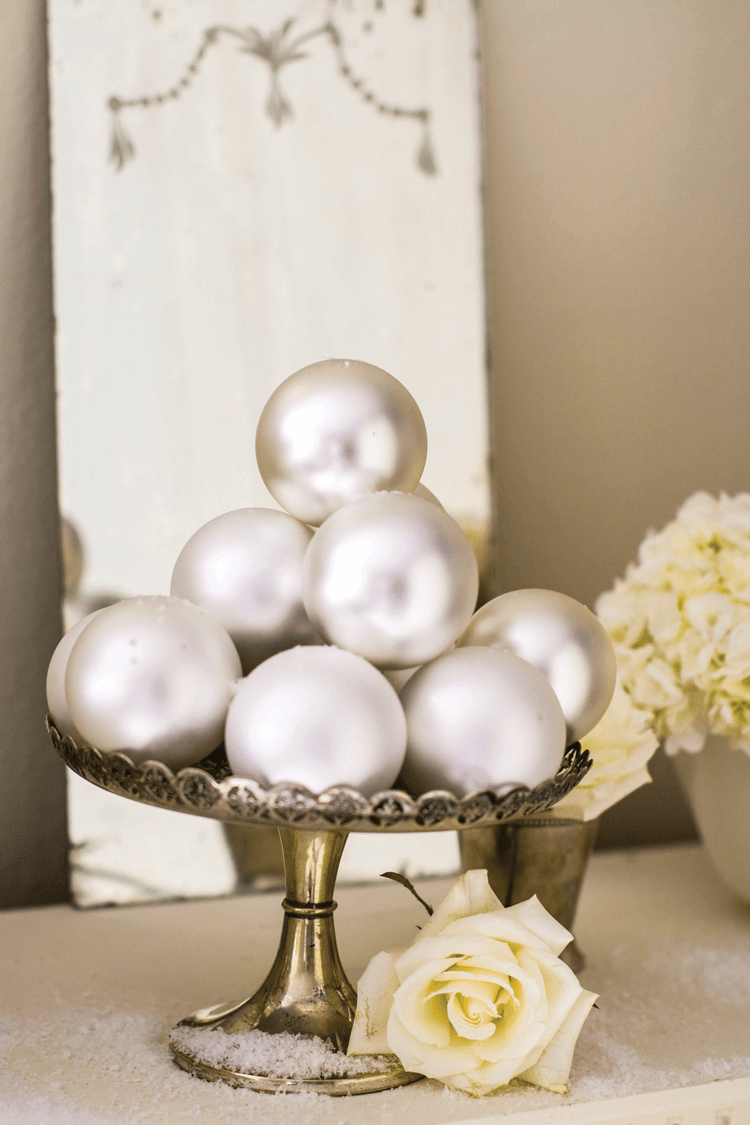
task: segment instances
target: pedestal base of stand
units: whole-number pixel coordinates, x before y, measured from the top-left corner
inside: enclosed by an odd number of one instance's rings
[[[372,1058],[372,1069],[367,1071],[367,1057],[350,1059],[353,1068],[365,1072],[336,1075],[322,1075],[318,1077],[304,1077],[255,1074],[205,1061],[200,1058],[200,1047],[191,1045],[191,1050],[170,1040],[170,1049],[177,1064],[193,1076],[209,1081],[222,1081],[230,1085],[268,1093],[309,1091],[332,1096],[354,1095],[381,1091],[419,1081],[421,1075],[406,1072],[394,1057],[392,1063],[388,1056],[376,1056]],[[198,1029],[210,1033],[221,1026],[223,1019],[242,1006],[230,1009],[204,1009],[185,1019],[173,1031],[173,1035],[180,1028]]]

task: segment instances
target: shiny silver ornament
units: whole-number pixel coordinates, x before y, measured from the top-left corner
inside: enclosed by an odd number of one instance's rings
[[[263,409],[256,432],[256,455],[261,476],[273,497],[287,511],[303,522],[316,526],[345,503],[380,490],[414,491],[423,470],[428,447],[424,420],[413,397],[400,382],[382,369],[360,361],[334,359],[317,362],[294,373],[276,388]]]
[[[351,503],[333,514],[316,534],[306,554],[303,570],[303,598],[309,617],[325,640],[366,658],[382,669],[408,668],[425,663],[449,648],[467,625],[476,603],[478,584],[477,562],[468,539],[456,522],[437,506],[409,494],[379,493]]]
[[[425,500],[433,504],[439,508],[445,510],[442,504],[432,491],[420,482],[413,491],[413,495]]]
[[[403,761],[406,743],[406,722],[397,694],[381,674],[362,658],[335,648],[320,646],[287,650],[267,660],[242,681],[232,701],[226,723],[225,741],[227,756],[233,773],[267,786],[287,781],[304,785],[315,793],[336,785],[350,785],[369,795],[393,784]]]
[[[171,594],[200,606],[215,616],[228,632],[240,655],[244,672],[248,673],[262,661],[282,650],[319,640],[302,604],[302,565],[305,553],[314,533],[310,528],[285,512],[262,508],[248,508],[228,512],[209,521],[190,538],[177,559],[171,581]]]
[[[407,717],[408,743],[402,774],[406,786],[415,796],[432,789],[446,789],[459,796],[474,791],[509,783],[535,786],[556,775],[565,750],[565,722],[559,702],[544,675],[513,654],[489,648],[459,648],[437,658],[413,675],[399,695]]]
[[[56,647],[48,667],[46,682],[46,692],[48,709],[60,734],[69,736],[80,746],[84,741],[70,714],[65,689],[65,678],[70,654],[74,645],[85,628],[103,610],[97,610],[76,622],[64,635]]]
[[[419,666],[404,669],[382,670],[382,673],[397,693],[399,693],[414,673],[419,670]]]
[[[241,664],[236,650],[223,626],[205,611],[181,599],[153,596],[124,600],[101,611],[81,633],[70,652],[65,680],[65,691],[71,718],[86,742],[104,751],[125,751],[136,763],[154,757],[175,770],[196,762],[221,744],[232,684],[241,676]]]
[[[614,691],[616,676],[616,661],[613,647],[603,626],[589,609],[571,597],[554,591],[530,589],[506,593],[485,604],[474,616],[458,642],[459,646],[485,645],[514,652],[544,674],[557,694],[566,720],[568,745],[578,741],[591,731],[608,708]]]

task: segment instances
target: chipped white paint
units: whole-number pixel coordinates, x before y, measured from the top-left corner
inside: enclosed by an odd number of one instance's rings
[[[49,0],[55,209],[55,257],[61,501],[82,532],[86,550],[84,594],[168,593],[173,563],[188,537],[208,519],[239,506],[274,506],[254,465],[254,432],[262,406],[275,385],[301,366],[327,356],[358,357],[383,367],[404,382],[422,407],[431,444],[424,480],[452,514],[486,520],[488,511],[479,145],[475,12],[472,0],[431,0],[425,5],[367,0]],[[220,825],[139,810],[113,798],[77,785],[71,799],[71,827],[80,867],[113,872],[112,880],[76,877],[77,894],[86,902],[149,896],[148,885],[168,895],[227,890],[226,854]],[[456,865],[454,840],[416,852],[407,842],[400,860],[391,843],[385,865],[430,872]],[[186,832],[200,845],[203,862],[169,872],[149,864],[148,855],[192,852]],[[347,859],[343,875],[362,878],[378,865],[374,839],[365,857]]]
[[[432,0],[418,19],[411,4],[274,0],[134,3],[130,0],[53,0],[50,6],[62,502],[82,530],[87,550],[86,587],[130,594],[167,592],[173,562],[187,538],[207,519],[238,506],[274,506],[256,471],[253,442],[258,416],[273,387],[299,367],[327,356],[360,357],[387,369],[408,386],[424,412],[431,444],[424,480],[453,514],[483,517],[488,512],[479,149],[474,10],[470,0]],[[266,43],[288,15],[296,17],[292,30],[311,37],[277,73],[277,94],[287,108],[279,127],[271,117],[272,69],[231,32],[251,24]],[[389,109],[427,110],[435,175],[418,166],[424,132],[420,121],[376,110],[344,79],[333,43],[315,31],[333,20],[351,73]],[[112,119],[106,102],[169,92],[186,72],[191,83],[177,98],[117,113],[121,145],[135,150],[119,172],[109,160]],[[207,49],[194,76],[185,70],[211,27],[227,28]]]

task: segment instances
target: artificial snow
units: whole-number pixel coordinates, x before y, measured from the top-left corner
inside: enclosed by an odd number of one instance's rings
[[[336,1049],[329,1040],[284,1032],[271,1034],[258,1030],[228,1034],[221,1028],[195,1028],[187,1026],[176,1026],[170,1035],[170,1043],[190,1057],[214,1067],[226,1068],[243,1074],[277,1078],[310,1079],[359,1076],[376,1071],[385,1072],[398,1063],[393,1057],[383,1056],[350,1057]]]

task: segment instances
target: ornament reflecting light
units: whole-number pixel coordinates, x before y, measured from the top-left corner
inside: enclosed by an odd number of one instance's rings
[[[459,646],[486,645],[513,652],[544,674],[557,694],[566,720],[568,745],[580,740],[597,724],[611,702],[616,680],[616,661],[613,647],[603,626],[589,609],[571,597],[554,591],[529,589],[506,593],[484,605],[474,616],[459,641]]]
[[[72,719],[85,741],[104,751],[124,751],[136,762],[154,758],[176,770],[199,760],[220,745],[233,682],[242,675],[238,653],[221,623],[201,609],[180,599],[154,596],[124,600],[101,611],[76,640],[69,657],[64,687]]]
[[[360,361],[335,359],[318,362],[296,372],[278,386],[262,410],[256,433],[256,454],[261,475],[272,496],[284,509],[303,522],[317,526],[342,505],[361,496],[383,490],[396,490],[411,493],[418,483],[426,460],[427,439],[424,421],[414,398],[398,380],[378,367]]]
[[[318,638],[302,604],[302,566],[304,555],[314,533],[309,527],[286,513],[264,508],[248,508],[225,513],[208,522],[190,538],[178,557],[172,576],[171,594],[203,607],[217,618],[228,632],[239,653],[245,674],[276,652],[301,644],[314,643]]]
[[[80,747],[84,741],[70,714],[65,689],[65,678],[70,654],[74,645],[85,628],[103,610],[97,610],[82,618],[65,633],[55,649],[48,668],[46,683],[46,690],[48,709],[60,734],[70,736]]]
[[[565,722],[558,699],[543,674],[512,653],[484,647],[464,648],[445,653],[410,677],[400,696],[407,717],[408,743],[402,774],[409,791],[416,796],[430,789],[447,789],[458,796],[507,783],[525,784],[532,788],[555,775],[565,751]]]
[[[437,506],[409,494],[379,493],[351,503],[332,515],[316,534],[307,551],[303,569],[303,596],[308,615],[324,640],[358,654],[383,669],[400,669],[422,664],[448,649],[466,626],[476,603],[478,584],[477,563],[469,541],[456,522]]]
[[[355,786],[368,796],[393,784],[403,761],[406,743],[406,722],[397,694],[381,674],[362,658],[335,648],[320,646],[287,650],[267,660],[242,681],[232,701],[226,723],[225,741],[227,756],[233,773],[267,786],[286,781],[304,785],[316,793],[335,785]]]
[[[425,500],[433,504],[444,511],[444,507],[440,501],[430,489],[420,482],[413,491],[413,495]]]

